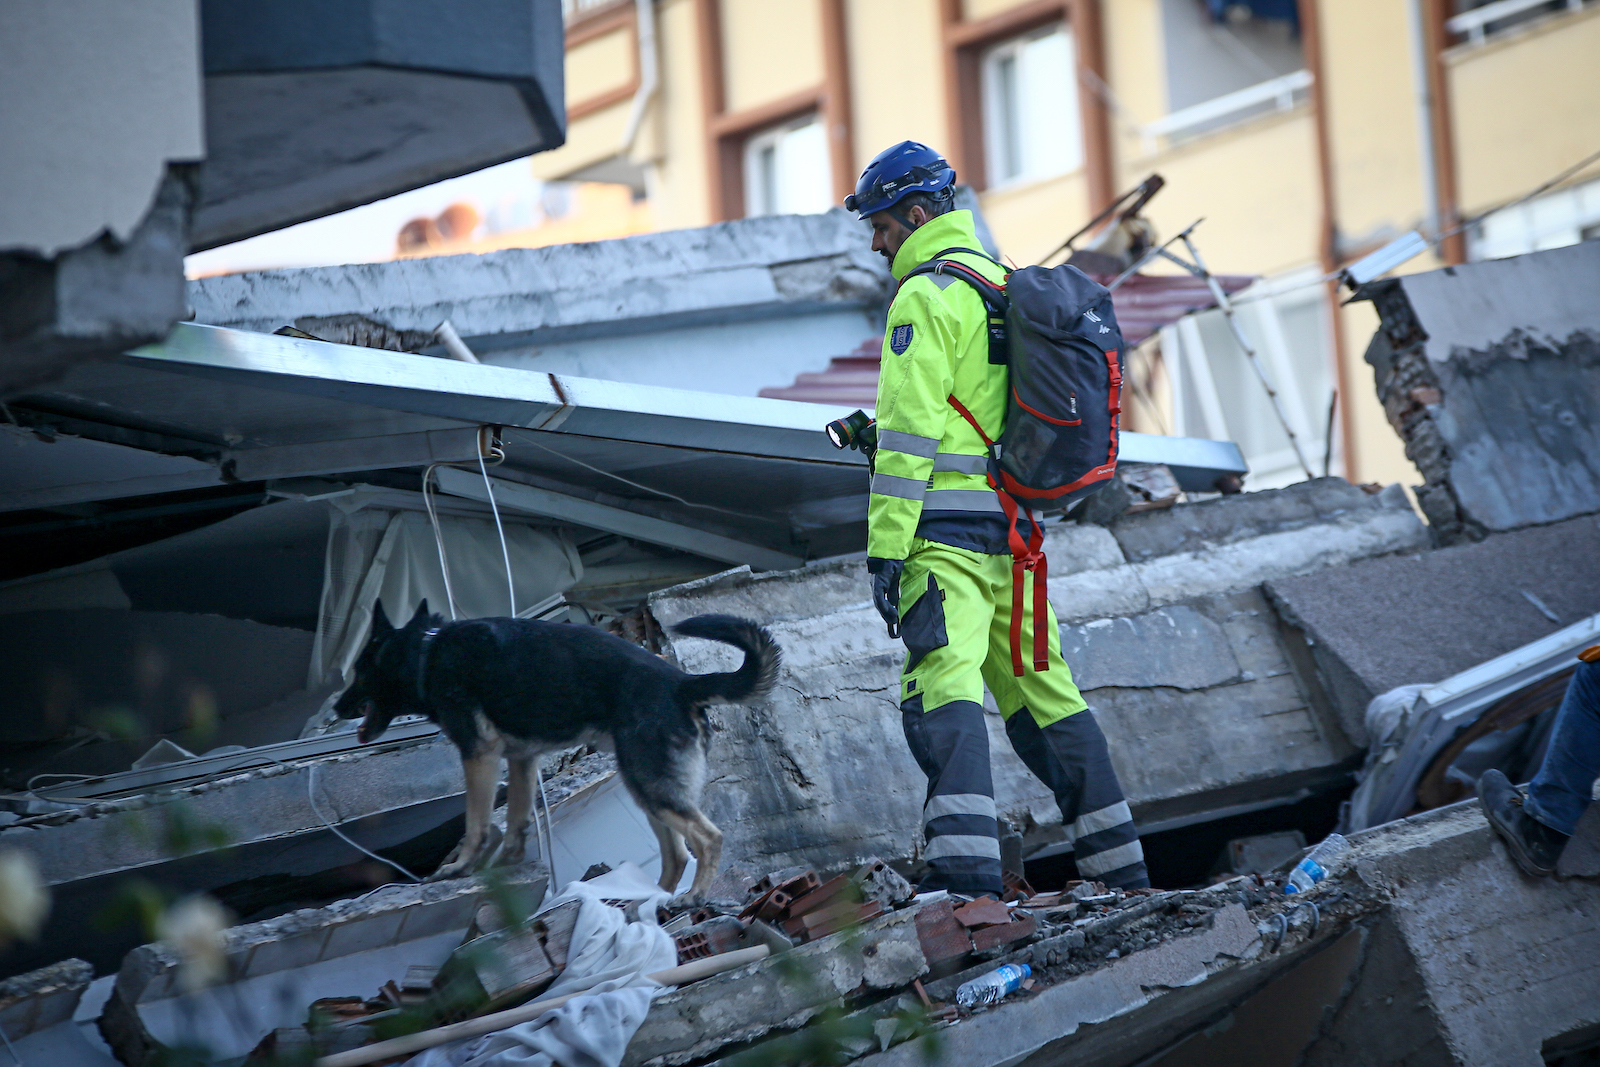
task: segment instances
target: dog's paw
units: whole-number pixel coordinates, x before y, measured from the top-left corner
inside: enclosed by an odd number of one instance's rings
[[[470,866],[460,861],[445,864],[423,879],[424,882],[435,882],[462,877],[470,873]]]
[[[698,894],[691,891],[673,898],[665,905],[669,911],[674,911],[697,908],[704,906],[707,898],[702,894]]]
[[[465,850],[465,840],[455,848],[436,871],[424,880],[430,882],[468,876],[491,864],[501,843],[501,831],[491,824],[488,831],[471,851]]]
[[[496,865],[507,866],[513,866],[525,862],[527,858],[527,833],[515,833],[507,835],[498,852],[495,861]]]

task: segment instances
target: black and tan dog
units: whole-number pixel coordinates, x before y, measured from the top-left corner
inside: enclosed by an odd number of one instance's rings
[[[624,784],[647,815],[662,847],[662,887],[673,891],[687,864],[686,841],[698,861],[690,899],[702,899],[719,865],[722,834],[699,809],[711,731],[704,709],[710,704],[743,702],[765,695],[776,681],[781,651],[765,629],[744,619],[719,615],[697,616],[675,626],[675,633],[731,644],[746,653],[744,663],[736,672],[688,675],[645,649],[593,627],[506,618],[487,618],[449,622],[428,613],[425,600],[405,628],[394,629],[380,603],[374,610],[371,635],[356,664],[355,679],[334,705],[340,718],[363,718],[357,734],[363,743],[377,739],[396,715],[417,714],[436,722],[462,754],[466,784],[466,825],[458,855],[433,877],[454,877],[477,868],[492,846],[488,832],[502,754],[508,761],[507,833],[500,855],[519,861],[524,855],[533,796],[534,762],[541,752],[591,740],[614,750]]]

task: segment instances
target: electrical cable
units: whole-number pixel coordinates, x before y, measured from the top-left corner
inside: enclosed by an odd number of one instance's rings
[[[17,1067],[25,1067],[23,1062],[15,1051],[10,1038],[6,1033],[4,1028],[0,1025],[0,1039],[3,1039],[6,1048]]]
[[[80,782],[93,779],[99,776],[66,772],[48,772],[33,775],[27,782],[24,788],[24,793],[33,794],[36,787],[34,783],[43,778],[54,778],[67,779]]]
[[[694,503],[672,493],[635,482],[616,474],[594,466],[576,458],[542,444],[530,438],[526,441],[533,446],[581,467],[634,488],[659,495],[688,507],[712,511],[745,519],[760,519],[760,516],[705,504]],[[526,432],[513,429],[513,432],[523,432],[526,437]]]
[[[515,603],[514,578],[507,543],[501,518],[494,495],[492,480],[488,475],[484,459],[480,451],[478,462],[493,515],[502,551],[508,585],[509,617],[515,618],[517,614]]]
[[[414,882],[419,883],[424,880],[397,862],[388,859],[363,846],[345,834],[326,817],[317,804],[314,793],[316,771],[321,764],[313,763],[307,765],[308,772],[307,795],[312,810],[328,829],[344,842],[370,858],[386,864]],[[284,766],[291,766],[274,760]]]
[[[442,464],[435,463],[426,468],[423,478],[423,495],[425,507],[428,513],[441,567],[451,619],[453,621],[458,617],[450,579],[449,570],[439,524],[431,496],[431,487],[434,470]]]
[[[1533,199],[1596,162],[1600,162],[1600,151],[1596,151],[1578,163],[1565,169],[1530,192],[1510,202],[1460,222],[1453,228],[1437,236],[1432,243],[1436,245],[1444,240],[1457,234],[1496,213],[1516,207]]]

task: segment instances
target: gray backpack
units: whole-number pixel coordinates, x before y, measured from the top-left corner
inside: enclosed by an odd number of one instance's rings
[[[1035,618],[1044,618],[1046,575],[1042,530],[1028,505],[1050,510],[1064,509],[1094,492],[1116,472],[1123,340],[1108,291],[1075,266],[1025,267],[1011,271],[999,287],[971,268],[944,257],[955,251],[991,258],[972,249],[950,247],[906,275],[943,274],[959,279],[975,289],[988,310],[989,362],[1010,369],[1006,423],[997,442],[953,394],[948,401],[970,423],[990,448],[989,481],[998,492],[1010,525],[1009,540],[1014,560],[1013,667],[1019,677],[1023,672],[1019,645],[1023,570],[1035,574]],[[1035,627],[1035,670],[1046,670],[1044,626]],[[1026,537],[1018,528],[1018,518],[1025,513],[1031,528]]]

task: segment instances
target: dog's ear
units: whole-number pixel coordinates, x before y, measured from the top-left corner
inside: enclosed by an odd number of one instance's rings
[[[407,628],[421,628],[425,626],[430,618],[430,614],[426,597],[418,605],[411,619],[407,624]]]
[[[393,632],[394,628],[388,617],[381,600],[374,602],[372,625],[372,633],[376,636],[382,636]]]

